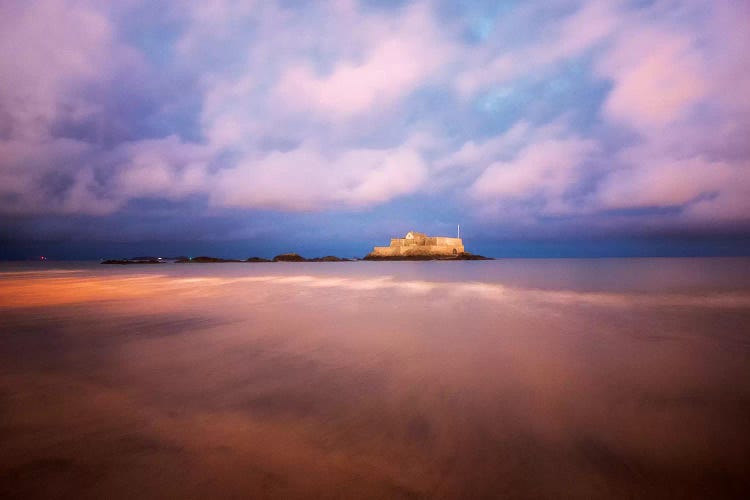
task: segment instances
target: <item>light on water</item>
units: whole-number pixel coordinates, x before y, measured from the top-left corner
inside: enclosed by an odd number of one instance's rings
[[[567,496],[585,498],[738,495],[748,484],[750,397],[750,262],[746,259],[628,259],[467,262],[165,265],[117,268],[87,264],[56,268],[43,264],[0,267],[0,493],[22,497],[107,498],[305,497],[382,498],[419,497],[457,498]]]

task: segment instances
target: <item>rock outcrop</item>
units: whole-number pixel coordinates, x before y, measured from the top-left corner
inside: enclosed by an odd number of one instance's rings
[[[230,259],[226,259],[213,257],[203,256],[198,257],[182,259],[177,260],[176,263],[218,263],[237,262],[241,262],[240,260]]]
[[[286,253],[278,255],[273,258],[273,262],[304,262],[307,260],[298,254],[294,253]]]

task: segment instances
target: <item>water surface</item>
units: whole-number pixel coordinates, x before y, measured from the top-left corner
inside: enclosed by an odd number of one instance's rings
[[[93,263],[0,264],[0,497],[7,498],[402,498],[588,498],[741,497],[750,484],[747,460],[750,438],[750,259],[600,259],[596,260],[507,260],[483,262],[371,262],[104,266]]]

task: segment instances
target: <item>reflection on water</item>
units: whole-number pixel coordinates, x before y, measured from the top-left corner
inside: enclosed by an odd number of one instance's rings
[[[750,485],[746,456],[750,445],[750,262],[746,259],[643,259],[639,260],[389,263],[181,265],[118,268],[79,264],[56,269],[17,265],[0,267],[0,498],[204,498],[208,497],[473,498],[739,497]]]

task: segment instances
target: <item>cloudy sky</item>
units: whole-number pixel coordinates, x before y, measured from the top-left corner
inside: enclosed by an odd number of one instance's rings
[[[0,12],[0,259],[46,253],[58,257],[108,257],[107,252],[201,252],[240,257],[294,250],[309,254],[359,255],[410,229],[451,236],[460,222],[468,250],[498,255],[750,253],[750,3],[736,0],[492,0],[481,1],[249,0],[4,0]]]

